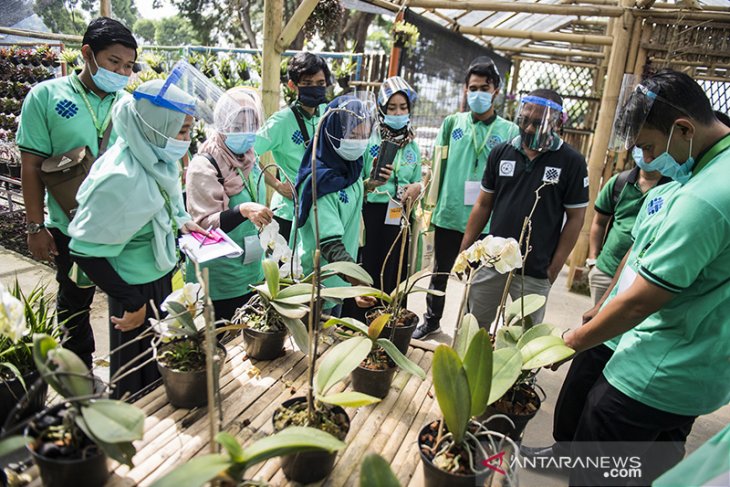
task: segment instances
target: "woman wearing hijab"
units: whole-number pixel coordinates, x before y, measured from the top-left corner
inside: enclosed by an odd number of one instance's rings
[[[300,196],[298,239],[297,249],[305,275],[313,271],[313,256],[316,245],[316,232],[313,211],[312,177],[316,178],[320,244],[322,265],[338,261],[355,262],[359,242],[361,213],[364,191],[362,176],[363,161],[362,156],[367,147],[373,124],[373,116],[367,103],[354,96],[347,95],[336,98],[328,106],[328,112],[319,129],[315,160],[315,174],[312,174],[312,143],[306,150],[297,177],[296,188]],[[323,282],[327,287],[348,285],[344,280],[334,275]],[[356,298],[359,306],[368,306],[374,304],[374,298]],[[329,313],[338,316],[341,311],[341,304]],[[324,308],[333,307],[334,303],[327,303]]]
[[[126,97],[113,107],[112,121],[120,136],[101,158],[96,161],[77,195],[79,206],[69,228],[71,239],[70,248],[75,260],[97,286],[108,294],[110,322],[110,349],[114,350],[124,344],[128,345],[111,355],[111,378],[123,368],[132,369],[148,360],[152,352],[150,336],[128,344],[147,329],[149,318],[154,317],[155,310],[147,303],[152,302],[157,310],[171,291],[171,276],[177,262],[176,232],[202,231],[184,210],[177,162],[185,153],[190,143],[189,132],[194,118],[180,107],[195,107],[195,99],[173,85],[164,93],[165,106],[159,106],[164,80],[152,80],[139,86],[132,97]],[[112,396],[118,398],[127,393],[137,393],[160,377],[155,363],[151,362],[117,381]]]
[[[220,228],[245,251],[241,257],[216,259],[206,264],[209,269],[209,290],[215,311],[216,319],[231,319],[236,310],[247,302],[251,295],[249,286],[264,279],[261,264],[263,253],[258,236],[258,227],[263,227],[272,221],[273,213],[263,204],[266,200],[265,186],[259,182],[261,172],[258,168],[253,147],[263,116],[260,99],[257,93],[250,88],[238,87],[230,90],[217,102],[214,114],[214,128],[188,167],[186,179],[187,195],[187,208],[196,223],[205,228]],[[196,280],[193,266],[188,262],[186,280],[193,282]]]

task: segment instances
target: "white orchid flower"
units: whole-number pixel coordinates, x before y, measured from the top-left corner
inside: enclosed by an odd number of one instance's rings
[[[190,334],[187,330],[183,328],[180,322],[176,319],[172,320],[166,319],[160,320],[150,319],[150,325],[154,332],[164,341],[169,341],[178,338],[183,338],[189,336]]]
[[[273,250],[276,238],[279,234],[280,226],[276,220],[272,220],[269,224],[264,227],[263,228],[259,236],[260,244],[265,251],[269,251]]]
[[[280,268],[280,274],[282,278],[287,278],[298,279],[303,277],[303,270],[299,256],[297,253],[290,254],[290,259],[293,259],[293,264],[291,260],[282,264]],[[293,267],[293,276],[291,272]]]
[[[201,285],[198,283],[186,283],[182,288],[171,293],[163,302],[161,306],[162,311],[168,312],[167,302],[176,302],[182,304],[188,309],[195,308],[202,306],[202,298]]]
[[[291,250],[288,245],[288,243],[284,237],[278,234],[277,234],[273,241],[272,252],[271,256],[269,258],[277,262],[281,261],[286,256],[291,254]]]
[[[24,312],[24,307],[22,302],[16,298],[0,284],[0,334],[10,338],[11,342],[16,342],[21,338],[29,333],[29,329],[26,324]]]
[[[470,265],[468,259],[466,255],[467,251],[459,253],[452,268],[453,273],[461,274],[465,272]]]
[[[499,255],[499,259],[495,264],[495,269],[499,272],[504,274],[505,273],[515,269],[521,268],[523,263],[519,243],[510,237],[506,242]]]

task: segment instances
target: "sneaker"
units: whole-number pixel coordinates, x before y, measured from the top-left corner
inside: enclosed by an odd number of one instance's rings
[[[560,457],[569,456],[570,451],[563,451],[565,448],[565,443],[562,444],[562,449],[557,443],[547,447],[531,447],[520,445],[520,453],[524,458],[531,459],[535,459],[539,462],[533,465],[526,463],[527,468],[534,469],[538,469],[544,471],[561,474],[565,476],[569,475],[569,470],[565,468],[561,468]]]
[[[528,458],[545,457],[551,457],[556,456],[554,449],[555,444],[547,447],[531,447],[523,445],[520,445],[520,454],[524,457]]]
[[[413,333],[412,338],[421,340],[427,337],[441,332],[440,326],[433,327],[429,327],[427,324],[423,323],[416,327]]]

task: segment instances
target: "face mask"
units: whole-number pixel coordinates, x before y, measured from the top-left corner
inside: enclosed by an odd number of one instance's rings
[[[145,125],[150,129],[162,137],[166,139],[166,145],[163,147],[159,147],[151,143],[150,146],[155,154],[156,154],[159,160],[172,164],[177,163],[187,152],[191,144],[190,140],[186,141],[168,137],[153,127],[135,110],[134,111],[137,117]]]
[[[125,88],[129,81],[129,77],[108,70],[98,65],[93,52],[92,53],[92,58],[97,68],[97,72],[91,75],[93,82],[98,88],[107,93],[114,93]]]
[[[408,124],[409,120],[409,114],[401,115],[390,115],[386,114],[384,117],[384,124],[391,128],[395,130],[399,130],[403,128]]]
[[[493,95],[489,92],[477,91],[469,91],[467,95],[467,101],[470,108],[474,113],[478,114],[482,114],[486,112],[491,108],[492,104]]]
[[[634,147],[632,152],[632,156],[637,166],[641,169],[648,172],[652,172],[654,171],[651,167],[649,163],[645,162],[643,156],[643,151],[638,147]]]
[[[316,107],[325,102],[326,100],[326,86],[303,86],[298,88],[298,99],[303,106],[310,107]]]
[[[340,148],[333,146],[338,155],[344,159],[350,161],[354,161],[362,156],[367,148],[369,142],[368,139],[344,139],[340,141]]]
[[[541,152],[550,147],[553,140],[553,135],[551,132],[543,133],[538,132],[528,133],[524,128],[520,127],[519,132],[523,145],[532,150]]]
[[[224,133],[225,137],[225,144],[231,152],[237,155],[242,155],[249,151],[250,148],[254,145],[256,138],[256,134],[252,132],[241,132],[239,133]]]
[[[644,169],[648,171],[658,171],[664,176],[672,179],[683,185],[690,179],[693,166],[694,168],[695,161],[692,156],[692,139],[690,139],[689,148],[689,157],[685,163],[679,164],[668,152],[674,129],[675,126],[672,126],[666,150],[661,154],[648,163],[644,162]],[[636,159],[636,147],[634,150],[634,156]],[[641,158],[643,163],[643,152]]]

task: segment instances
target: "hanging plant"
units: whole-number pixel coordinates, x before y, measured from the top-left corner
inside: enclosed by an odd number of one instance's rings
[[[81,55],[80,50],[72,49],[66,49],[60,52],[60,57],[62,62],[66,63],[68,71],[75,69],[78,65],[78,61]]]
[[[314,37],[318,34],[322,38],[326,38],[334,36],[339,30],[344,9],[339,0],[320,0],[307,21],[302,28],[306,38],[310,39]]]
[[[403,21],[393,23],[392,34],[393,42],[395,47],[408,49],[409,50],[415,48],[420,34],[417,27],[413,24]]]

